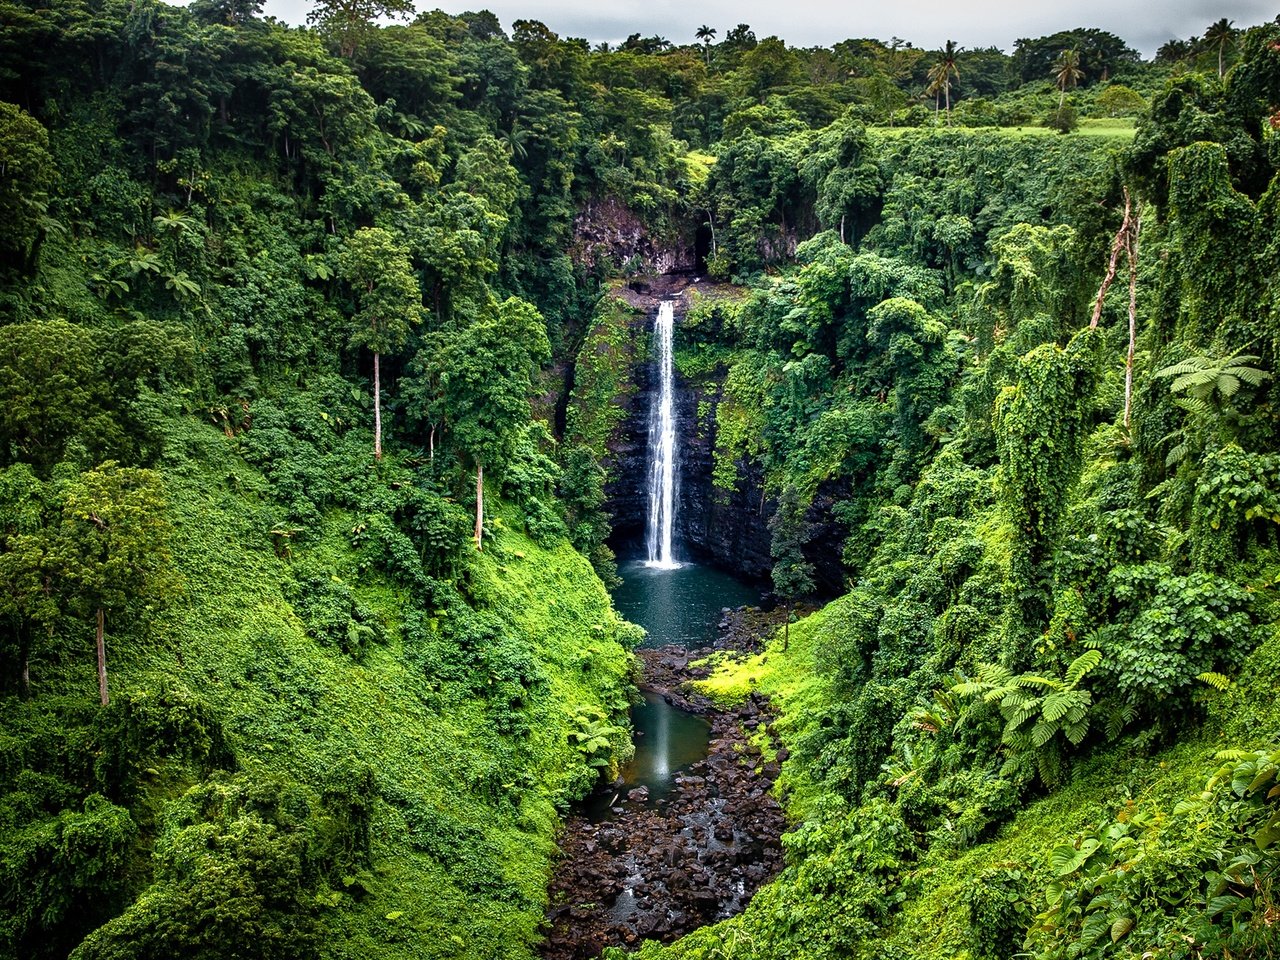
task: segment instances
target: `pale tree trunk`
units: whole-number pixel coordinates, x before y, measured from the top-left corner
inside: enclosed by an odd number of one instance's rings
[[[1134,217],[1134,222],[1129,232],[1127,244],[1127,255],[1130,273],[1129,282],[1129,338],[1126,362],[1125,401],[1123,423],[1126,429],[1130,427],[1133,381],[1133,371],[1136,337],[1136,295],[1137,285],[1138,239],[1140,227],[1140,210],[1136,210]]]
[[[840,239],[842,243],[846,243],[845,233],[846,215],[842,214],[840,222]]]
[[[477,461],[476,488],[476,509],[474,535],[476,550],[482,550],[483,522],[483,465]]]
[[[1124,214],[1122,223],[1113,241],[1107,271],[1097,296],[1090,324],[1090,329],[1096,329],[1100,319],[1105,297],[1115,277],[1121,251],[1127,251],[1128,245],[1127,239],[1131,228],[1131,203],[1127,188],[1123,188],[1124,204]]]
[[[96,613],[96,643],[98,680],[101,703],[104,707],[109,704],[109,696],[107,682],[105,644],[105,608],[99,607]]]
[[[944,86],[946,108],[947,126],[951,127],[951,113],[949,93],[949,81]]]
[[[1129,298],[1128,309],[1129,331],[1126,364],[1123,424],[1127,430],[1130,425],[1132,401],[1133,367],[1136,344],[1136,307],[1138,248],[1138,240],[1141,218],[1140,205],[1131,199],[1128,190],[1124,188],[1124,215],[1122,223],[1113,241],[1107,272],[1098,293],[1089,328],[1094,329],[1098,326],[1106,294],[1115,278],[1121,251],[1125,254],[1129,269]]]
[[[429,433],[429,458],[433,463],[434,459],[434,440],[436,427],[432,423]]]
[[[380,399],[380,355],[376,350],[373,355],[374,383],[375,433],[374,445],[375,459],[380,461],[382,457],[382,448],[381,439],[382,433]]]

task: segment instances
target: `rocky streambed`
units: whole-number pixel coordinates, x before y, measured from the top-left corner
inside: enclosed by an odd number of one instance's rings
[[[781,836],[786,821],[770,790],[779,771],[779,759],[767,760],[751,740],[762,725],[769,731],[769,713],[763,698],[753,695],[740,705],[723,710],[685,687],[706,671],[689,665],[713,651],[671,646],[638,651],[645,664],[645,688],[678,707],[705,717],[712,726],[707,756],[676,774],[673,787],[663,798],[651,798],[648,788],[616,783],[594,804],[595,818],[580,814],[567,820],[561,840],[562,858],[551,884],[544,960],[586,960],[609,946],[636,947],[644,938],[669,942],[701,926],[740,912],[757,889],[782,868]],[[739,612],[722,621],[720,646],[736,632],[749,632],[750,613]]]

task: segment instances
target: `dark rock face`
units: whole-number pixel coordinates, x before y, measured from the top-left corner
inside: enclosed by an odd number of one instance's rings
[[[676,405],[681,444],[679,503],[677,526],[681,543],[697,556],[709,559],[713,564],[751,579],[766,579],[772,567],[768,521],[776,506],[764,496],[762,473],[757,465],[739,463],[739,486],[731,495],[715,488],[713,482],[716,406],[721,396],[722,384],[715,382],[703,388],[681,385],[677,392]]]
[[[637,215],[614,197],[589,200],[579,209],[573,224],[573,242],[570,253],[575,261],[592,268],[602,261],[608,261],[620,268],[656,275],[695,270],[697,262],[696,247],[696,231],[692,224],[681,225],[674,236],[667,238],[653,238]]]
[[[609,479],[605,489],[611,515],[615,548],[620,544],[643,540],[648,510],[647,480],[648,476],[648,421],[655,388],[652,363],[646,362],[633,371],[632,381],[637,389],[624,400],[626,417],[609,445],[609,457],[605,464]],[[651,331],[653,320],[651,315],[646,321]]]
[[[770,520],[777,506],[773,498],[765,496],[763,471],[757,463],[738,463],[739,485],[731,494],[713,486],[716,407],[723,391],[723,377],[712,377],[700,383],[687,383],[677,371],[675,405],[679,435],[677,551],[748,579],[766,580],[772,568]],[[613,526],[612,547],[622,555],[642,546],[648,517],[648,441],[650,412],[657,388],[652,357],[645,357],[631,375],[636,391],[624,399],[626,416],[609,445],[610,455],[605,465],[610,477],[606,489]],[[830,484],[820,487],[807,517],[813,528],[813,538],[806,554],[815,567],[820,594],[833,595],[843,591],[841,554],[845,531],[831,512],[842,491]],[[632,284],[623,294],[632,304],[646,309],[645,330],[652,332],[660,299],[683,296],[697,281],[687,277],[663,277]],[[678,301],[677,306],[677,331],[684,304]]]

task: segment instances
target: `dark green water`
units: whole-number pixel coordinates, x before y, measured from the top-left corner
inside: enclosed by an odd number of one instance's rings
[[[703,718],[671,706],[658,694],[645,692],[643,701],[632,708],[633,733],[636,750],[633,760],[620,770],[624,784],[592,795],[587,802],[587,814],[596,821],[611,818],[611,809],[625,802],[628,791],[644,785],[649,789],[648,805],[656,804],[672,793],[677,773],[707,756],[711,725]]]
[[[624,582],[612,594],[615,606],[626,619],[645,628],[649,635],[641,646],[654,647],[672,643],[687,647],[707,646],[714,640],[722,609],[758,603],[760,599],[759,591],[718,570],[689,563],[674,569],[653,568],[640,561],[629,561],[620,565],[619,572]]]
[[[620,565],[623,584],[614,591],[614,604],[623,616],[645,628],[648,634],[642,646],[655,647],[673,643],[685,647],[699,647],[713,642],[723,608],[759,602],[760,592],[715,569],[688,564],[672,569],[652,568],[637,560]],[[657,694],[645,693],[643,702],[631,710],[636,750],[634,759],[621,770],[624,785],[594,794],[586,803],[588,816],[597,821],[612,817],[611,809],[626,802],[626,792],[643,785],[649,789],[648,805],[657,804],[674,789],[676,774],[707,756],[711,725],[703,718],[671,706]]]

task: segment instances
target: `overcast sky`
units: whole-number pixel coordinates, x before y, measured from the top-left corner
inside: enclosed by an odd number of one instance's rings
[[[706,0],[696,3],[683,0],[476,0],[470,2],[416,0],[418,11],[440,8],[450,13],[489,8],[508,30],[513,19],[539,19],[561,36],[616,43],[631,34],[660,35],[676,43],[689,42],[701,23],[718,29],[718,40],[737,23],[748,23],[759,39],[775,34],[795,46],[828,46],[847,38],[871,37],[886,40],[896,35],[918,47],[937,48],[950,38],[965,47],[996,45],[1009,53],[1016,38],[1040,36],[1075,27],[1096,27],[1116,33],[1149,58],[1164,40],[1201,34],[1209,24],[1224,16],[1243,26],[1264,22],[1280,14],[1280,0],[1152,0],[1124,3],[1117,0],[1076,0],[1068,3],[932,0]],[[304,22],[311,0],[265,0],[264,12],[294,25]]]

